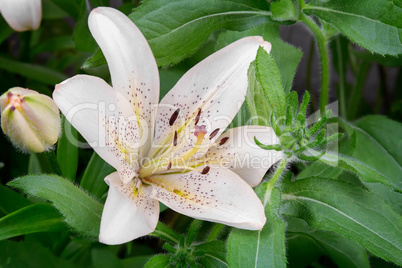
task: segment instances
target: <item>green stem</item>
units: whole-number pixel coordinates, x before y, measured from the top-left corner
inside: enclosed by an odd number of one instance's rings
[[[303,22],[313,33],[316,38],[318,48],[320,56],[321,68],[321,81],[320,104],[320,109],[321,115],[325,113],[328,102],[329,80],[329,57],[328,52],[327,41],[323,33],[314,21],[309,17],[302,12],[300,12],[299,20]],[[299,0],[299,5],[302,10],[305,5],[304,0]]]
[[[310,49],[308,54],[308,58],[306,74],[306,86],[307,90],[310,94],[312,99],[311,104],[313,111],[317,110],[317,99],[312,89],[311,76],[311,72],[313,60],[314,50],[314,38],[311,38],[310,45]]]
[[[281,176],[288,162],[288,160],[287,158],[283,158],[278,167],[270,181],[268,182],[267,186],[267,190],[264,196],[264,201],[263,203],[264,207],[269,202],[272,189],[274,188],[275,184]]]
[[[345,118],[347,118],[346,100],[345,91],[345,71],[343,59],[343,53],[339,36],[338,36],[335,41],[336,51],[339,73],[338,72],[339,78],[339,93],[338,97],[340,110],[340,115]]]

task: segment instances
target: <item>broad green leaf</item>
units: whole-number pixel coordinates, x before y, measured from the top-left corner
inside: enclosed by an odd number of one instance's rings
[[[4,214],[8,214],[31,204],[24,196],[3,185],[0,185],[0,211],[4,213]]]
[[[167,267],[171,267],[170,258],[170,256],[168,255],[163,254],[161,255],[157,255],[153,257],[145,264],[144,268],[154,268]]]
[[[217,44],[217,48],[221,48],[243,37],[257,35],[263,36],[264,40],[268,41],[272,44],[272,48],[270,54],[274,59],[279,69],[283,86],[286,94],[287,94],[291,91],[293,80],[298,64],[301,60],[302,54],[301,50],[285,42],[280,38],[278,25],[271,23],[266,23],[249,30],[240,32],[232,31],[227,31],[219,36]]]
[[[139,7],[129,16],[144,34],[150,45],[159,66],[164,66],[177,63],[186,57],[192,54],[199,49],[213,31],[220,29],[243,30],[250,28],[264,22],[268,21],[270,15],[269,8],[269,4],[264,0],[229,0],[225,1],[205,0],[195,0],[191,1],[183,0],[156,0],[152,1],[146,1]]]
[[[92,237],[97,237],[99,233],[100,222],[103,205],[91,197],[84,191],[77,187],[71,182],[65,179],[55,175],[30,175],[18,178],[8,183],[9,186],[19,189],[30,195],[37,197],[43,198],[52,202],[55,207],[60,211],[69,225],[80,234]]]
[[[281,200],[280,192],[277,188],[271,189],[268,188],[268,183],[264,183],[256,188],[256,193],[262,201],[265,208],[265,214],[267,218],[267,222],[266,223],[261,231],[252,231],[237,229],[233,229],[228,239],[227,244],[228,253],[227,257],[229,266],[232,267],[286,267],[285,227],[286,225],[279,216],[278,212]]]
[[[282,196],[282,205],[281,210],[282,214],[303,219],[313,228],[324,231],[332,231],[355,241],[375,255],[398,264],[402,264],[402,256],[400,253],[402,249],[402,216],[397,213],[379,197],[361,188],[344,182],[320,178],[313,178],[291,182],[287,179],[281,184]]]
[[[80,186],[87,190],[92,194],[100,198],[106,191],[108,187],[104,180],[105,177],[116,170],[112,167],[101,158],[99,156],[96,152],[94,152],[85,170],[82,178],[80,184]]]
[[[285,115],[286,101],[286,96],[282,85],[281,78],[279,71],[274,59],[264,49],[260,47],[258,50],[256,60],[256,78],[259,82],[266,98],[276,118],[280,118],[280,117]]]
[[[311,240],[314,244],[318,244],[319,249],[312,247],[311,250],[320,251],[324,254],[328,255],[339,267],[345,267],[368,268],[370,267],[368,257],[365,249],[357,244],[353,241],[342,237],[335,233],[318,231],[308,227],[305,221],[297,218],[289,217],[286,218],[287,226],[287,235],[292,239],[302,238]]]
[[[41,82],[45,84],[54,86],[54,85],[59,83],[67,78],[67,76],[63,74],[43,66],[26,63],[19,62],[5,57],[0,55],[0,69],[3,69],[13,73],[19,74],[22,76]]]
[[[63,131],[62,135],[59,140],[57,146],[57,160],[61,170],[62,175],[73,181],[75,180],[78,164],[78,146],[71,142],[77,141],[78,137],[78,133],[65,118],[63,115]]]
[[[355,149],[351,157],[366,164],[368,166],[378,172],[389,181],[386,185],[402,190],[402,153],[401,155],[402,141],[400,138],[400,133],[402,133],[402,125],[398,122],[389,119],[383,116],[369,116],[361,119],[354,124],[340,119],[341,126],[356,134],[356,142]]]
[[[55,256],[50,250],[51,249],[46,248],[38,242],[22,241],[19,242],[6,240],[7,241],[0,241],[0,248],[1,256],[7,256],[0,258],[0,267],[53,267],[74,268],[78,266],[71,262],[59,257]]]
[[[402,163],[402,142],[400,138],[400,133],[402,133],[402,125],[398,122],[394,121],[383,116],[374,115],[365,117],[357,121],[354,124],[341,120],[342,126],[354,132],[356,137],[356,148],[351,156],[356,159],[364,162],[371,167],[379,171],[396,185],[401,185],[402,171],[401,167]],[[395,192],[391,188],[380,185],[370,184],[365,184],[371,191],[379,195],[395,208],[396,211],[402,212],[401,193]]]
[[[320,1],[316,0],[309,3],[303,10],[307,15],[314,15],[335,26],[352,41],[369,50],[369,51],[383,55],[397,55],[402,54],[402,8],[394,4],[393,1],[385,0],[366,0],[363,5],[360,0],[336,0]]]
[[[281,1],[273,2],[271,5],[272,18],[279,21],[288,20],[297,20],[298,18],[298,11],[295,5],[294,0],[279,0]]]
[[[384,116],[376,115],[370,115],[372,116],[367,116],[355,122],[355,125],[361,129],[353,128],[357,131],[370,137],[370,141],[379,145],[383,152],[388,155],[388,160],[395,164],[398,164],[400,168],[402,164],[402,142],[401,138],[402,128],[402,124],[399,122],[391,120]],[[384,163],[380,164],[383,168]],[[398,175],[395,172],[394,175]]]
[[[196,262],[202,266],[200,267],[228,267],[228,266],[226,262],[226,249],[225,242],[216,240],[217,241],[213,241],[200,244],[196,246],[194,246],[193,251],[196,255],[196,252],[200,252],[204,253],[204,254],[196,258]]]
[[[265,97],[260,83],[256,78],[256,70],[255,61],[250,64],[248,71],[248,87],[245,100],[247,106],[248,112],[250,115],[251,124],[255,125],[270,126],[270,120],[272,111]]]
[[[327,151],[319,160],[319,161],[334,167],[339,167],[343,169],[356,174],[364,181],[371,183],[380,183],[390,187],[392,187],[396,190],[401,191],[402,187],[401,186],[402,181],[397,178],[389,177],[384,173],[382,169],[380,170],[374,168],[368,164],[360,161],[351,157]],[[320,154],[319,152],[315,152],[311,154],[315,156]]]
[[[1,218],[0,219],[0,240],[2,240],[21,235],[39,232],[47,232],[58,231],[66,227],[63,222],[63,218],[60,214],[55,208],[50,205],[46,204],[35,204],[23,208],[16,211]]]

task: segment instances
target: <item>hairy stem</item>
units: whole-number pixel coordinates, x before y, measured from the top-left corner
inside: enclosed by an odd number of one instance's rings
[[[325,113],[328,102],[329,80],[329,57],[328,52],[327,41],[322,31],[317,25],[311,18],[307,16],[301,11],[299,16],[299,20],[303,22],[313,33],[316,38],[318,48],[320,56],[321,68],[321,80],[320,103],[320,109],[321,115]],[[305,5],[304,0],[299,0],[299,5],[301,10],[302,10]]]

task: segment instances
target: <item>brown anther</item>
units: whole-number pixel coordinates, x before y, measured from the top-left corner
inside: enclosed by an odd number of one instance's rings
[[[176,146],[177,146],[177,132],[176,130],[174,134],[173,145]]]
[[[199,109],[197,114],[195,118],[195,125],[197,125],[199,121],[201,113],[201,109]]]
[[[179,114],[180,110],[180,108],[176,109],[178,110],[174,110],[176,111],[174,112],[169,120],[169,125],[172,126],[176,120]]]
[[[219,145],[222,145],[226,143],[229,138],[230,137],[225,137],[221,139],[219,143]]]
[[[12,92],[8,92],[7,95],[8,98],[10,98],[14,95],[13,94]]]
[[[219,128],[215,129],[210,135],[209,138],[210,140],[215,137],[218,133],[220,129],[221,128]]]
[[[172,166],[172,163],[170,161],[167,167],[167,170],[170,170]]]
[[[208,166],[204,167],[204,168],[201,173],[203,175],[207,174],[209,172],[210,168],[211,167]]]
[[[9,111],[14,111],[16,109],[15,106],[11,106],[9,109],[11,110]]]

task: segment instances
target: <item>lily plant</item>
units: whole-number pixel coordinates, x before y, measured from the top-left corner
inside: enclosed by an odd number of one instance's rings
[[[252,188],[260,183],[265,173],[283,154],[274,150],[264,150],[255,144],[254,137],[264,144],[275,144],[279,141],[271,127],[243,126],[225,131],[244,101],[247,88],[247,71],[250,64],[255,58],[258,48],[262,47],[269,53],[271,45],[260,37],[248,37],[231,44],[208,57],[188,71],[166,95],[159,104],[159,76],[156,61],[145,38],[133,22],[120,12],[111,8],[101,7],[93,10],[89,17],[89,28],[107,60],[113,87],[98,77],[86,75],[77,75],[57,85],[53,97],[60,110],[100,156],[117,170],[105,178],[109,191],[102,215],[99,239],[104,244],[120,244],[151,233],[156,227],[159,216],[159,201],[173,210],[194,218],[216,222],[239,228],[251,230],[261,230],[265,223],[264,207]]]

